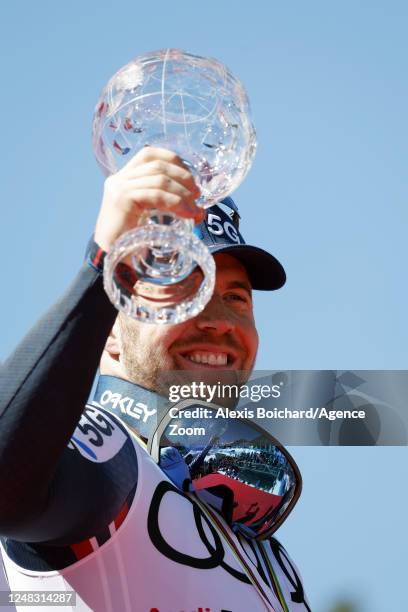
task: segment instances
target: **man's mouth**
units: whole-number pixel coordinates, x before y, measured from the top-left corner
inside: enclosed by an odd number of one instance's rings
[[[195,352],[194,353],[186,354],[182,356],[195,363],[202,364],[207,364],[215,366],[226,366],[228,362],[228,355],[225,353],[196,352]]]
[[[220,369],[235,369],[238,360],[237,356],[227,349],[223,350],[217,349],[214,347],[209,347],[207,348],[195,348],[188,350],[181,351],[176,357],[181,358],[183,367],[185,369],[219,368]]]

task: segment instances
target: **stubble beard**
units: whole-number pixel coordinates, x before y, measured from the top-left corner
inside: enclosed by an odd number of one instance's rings
[[[159,345],[148,346],[141,342],[140,336],[137,329],[133,327],[131,322],[127,321],[127,317],[119,315],[119,319],[121,334],[122,356],[122,361],[128,380],[145,388],[164,395],[166,391],[159,382],[163,376],[163,372],[170,368],[169,357]]]
[[[207,384],[214,385],[219,382],[226,385],[235,385],[240,387],[247,382],[252,370],[244,371],[210,371],[206,370],[200,371],[177,369],[168,353],[158,344],[145,344],[141,341],[139,333],[125,315],[119,315],[119,320],[121,333],[122,355],[122,361],[128,380],[162,396],[168,398],[170,387],[176,385],[190,385],[194,382],[202,381]],[[221,395],[212,401],[217,405],[232,408],[238,404],[237,399]],[[206,395],[199,399],[206,400]]]

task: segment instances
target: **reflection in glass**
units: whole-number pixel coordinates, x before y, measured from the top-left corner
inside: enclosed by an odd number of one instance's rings
[[[235,528],[253,537],[262,535],[276,524],[294,499],[297,481],[297,475],[293,469],[290,456],[273,438],[252,423],[238,419],[201,419],[192,421],[181,416],[169,424],[165,431],[160,443],[162,451],[172,447],[178,451],[188,466],[191,482],[190,488],[196,491],[201,499],[222,513],[225,519]]]

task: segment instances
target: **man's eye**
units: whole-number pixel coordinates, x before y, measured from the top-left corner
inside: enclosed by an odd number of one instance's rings
[[[234,293],[233,294],[229,294],[225,296],[225,300],[226,299],[230,301],[237,301],[245,303],[249,302],[249,298],[246,297],[240,294]]]

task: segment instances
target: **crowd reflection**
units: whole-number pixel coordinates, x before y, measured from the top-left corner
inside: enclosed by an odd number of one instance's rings
[[[272,446],[268,449],[255,449],[237,445],[220,445],[213,438],[208,445],[199,451],[189,451],[184,458],[189,467],[192,480],[196,480],[212,474],[218,473],[264,491],[280,496],[284,495],[294,482],[294,475],[283,453],[277,447]]]

